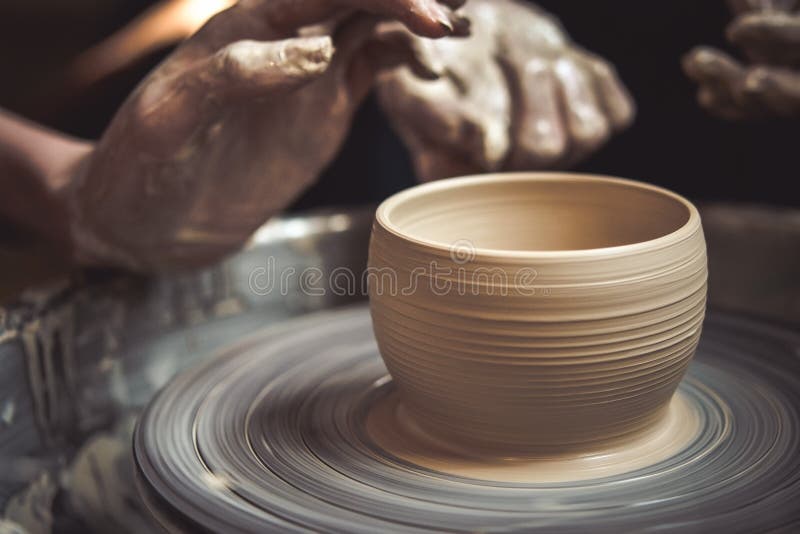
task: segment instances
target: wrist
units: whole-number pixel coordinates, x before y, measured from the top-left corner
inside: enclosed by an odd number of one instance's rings
[[[72,248],[68,228],[68,213],[62,192],[75,177],[78,169],[92,151],[92,144],[67,137],[0,110],[0,214],[12,222],[37,234],[53,243],[55,247],[65,253]]]

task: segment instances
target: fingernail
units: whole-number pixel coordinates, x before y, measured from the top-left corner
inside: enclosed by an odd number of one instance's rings
[[[326,63],[330,61],[333,54],[333,45],[330,36],[312,36],[304,39],[304,45],[303,47],[306,54],[306,58],[312,61],[322,63]]]
[[[451,34],[454,32],[454,28],[452,24],[449,20],[448,18],[441,18],[436,20],[438,21],[438,22],[441,27],[446,31]]]
[[[330,61],[333,54],[333,47],[332,42],[329,36],[316,36],[313,37],[293,39],[288,41],[284,53],[284,61],[288,64],[292,64],[305,70],[312,70],[325,67]]]
[[[437,3],[434,2],[429,5],[429,12],[438,23],[447,33],[451,34],[454,32],[454,28],[448,12],[445,8]]]

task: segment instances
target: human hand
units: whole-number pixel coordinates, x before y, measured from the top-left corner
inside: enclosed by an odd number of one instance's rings
[[[467,20],[453,12],[462,0],[244,0],[217,15],[149,75],[126,101],[66,193],[72,219],[73,238],[79,259],[86,263],[116,264],[140,270],[200,265],[214,261],[240,246],[258,226],[298,195],[334,157],[344,139],[354,111],[371,86],[377,70],[409,61],[419,75],[434,76],[429,68],[412,55],[407,31],[375,31],[379,18],[388,17],[402,21],[414,34],[435,37],[468,32]]]
[[[610,64],[573,44],[558,22],[540,9],[510,0],[470,0],[462,10],[472,22],[470,38],[435,40],[415,39],[419,52],[441,77],[435,81],[423,80],[403,68],[379,76],[378,87],[382,105],[410,152],[418,177],[423,180],[488,171],[562,168],[574,164],[600,147],[613,133],[628,126],[635,114],[633,102]]]
[[[741,49],[750,63],[743,64],[722,51],[707,47],[698,47],[684,57],[683,66],[688,76],[699,84],[698,99],[700,105],[715,115],[730,119],[739,119],[772,116],[800,116],[800,10],[800,3],[796,0],[730,0],[730,5],[736,17],[727,29],[727,38],[735,45]]]

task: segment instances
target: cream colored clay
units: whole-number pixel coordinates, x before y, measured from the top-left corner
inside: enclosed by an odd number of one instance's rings
[[[396,384],[402,409],[391,401],[376,408],[369,422],[375,439],[398,457],[438,470],[497,480],[535,479],[547,481],[599,476],[640,467],[667,455],[696,432],[697,420],[674,394],[698,343],[704,313],[707,275],[705,245],[698,210],[685,199],[657,187],[622,179],[558,173],[523,173],[461,178],[423,185],[393,196],[378,208],[370,249],[370,267],[377,272],[395,272],[396,288],[386,287],[377,278],[369,285],[374,330],[384,360]]]

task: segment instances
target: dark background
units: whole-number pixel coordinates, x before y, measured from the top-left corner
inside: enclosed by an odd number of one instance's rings
[[[795,182],[799,177],[800,121],[778,120],[743,123],[726,122],[707,115],[695,104],[695,88],[680,71],[680,56],[702,43],[727,49],[723,31],[731,17],[723,0],[672,0],[652,3],[639,0],[544,0],[537,3],[559,17],[575,41],[614,62],[638,104],[636,124],[577,169],[629,177],[663,185],[699,201],[726,200],[799,206]],[[136,83],[165,53],[156,54],[129,70],[99,84],[80,95],[65,95],[61,89],[62,66],[74,55],[122,26],[151,3],[126,0],[5,0],[0,3],[0,106],[80,137],[98,138],[114,111]],[[371,98],[359,113],[353,131],[340,157],[294,208],[372,203],[414,182],[406,154]]]

